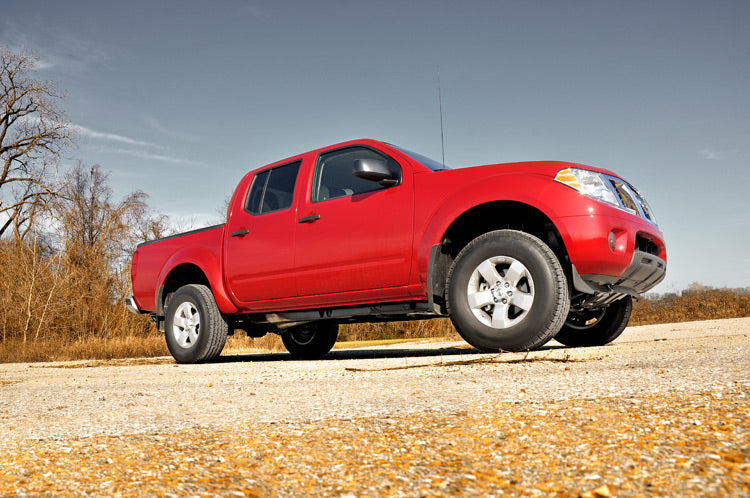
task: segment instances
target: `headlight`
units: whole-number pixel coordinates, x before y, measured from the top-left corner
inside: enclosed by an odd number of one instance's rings
[[[592,171],[576,168],[566,168],[557,173],[555,180],[577,190],[583,194],[600,201],[608,203],[632,213],[645,219],[656,225],[656,220],[650,207],[643,196],[633,187],[619,178]]]
[[[607,181],[604,176],[596,172],[575,168],[566,168],[557,173],[555,180],[571,187],[586,195],[601,201],[609,203],[619,207],[620,204],[615,195],[607,185]]]

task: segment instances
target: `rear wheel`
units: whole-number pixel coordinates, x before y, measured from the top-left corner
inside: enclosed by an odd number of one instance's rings
[[[190,284],[182,287],[176,291],[169,301],[166,314],[165,333],[168,349],[178,363],[195,363],[211,361],[219,356],[225,344],[228,333],[228,326],[219,309],[211,291],[207,286]]]
[[[338,324],[324,321],[313,322],[291,328],[284,332],[281,336],[283,344],[291,355],[298,359],[311,360],[320,358],[329,352],[335,344],[338,334]]]
[[[448,305],[450,317],[459,333],[467,342],[483,351],[524,351],[538,348],[550,340],[562,326],[569,309],[569,297],[566,277],[556,256],[541,240],[527,233],[510,230],[500,230],[487,233],[471,241],[458,255],[448,277]]]
[[[555,337],[557,341],[569,347],[598,346],[607,344],[619,337],[628,324],[632,311],[632,300],[629,296],[609,305],[605,308],[590,310],[572,311],[561,329]]]

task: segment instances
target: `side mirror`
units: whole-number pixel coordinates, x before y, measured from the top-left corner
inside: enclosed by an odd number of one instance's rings
[[[387,165],[386,161],[378,159],[357,159],[353,161],[352,171],[355,177],[377,182],[383,186],[393,186],[398,184],[398,179],[392,174]]]

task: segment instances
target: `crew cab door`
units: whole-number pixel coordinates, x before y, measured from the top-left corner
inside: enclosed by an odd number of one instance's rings
[[[224,263],[226,283],[235,301],[245,303],[254,301],[292,297],[296,296],[294,276],[294,235],[297,222],[294,194],[302,160],[259,171],[252,179],[246,179],[244,187],[240,186],[232,202],[232,210],[228,218],[225,230]]]
[[[322,153],[316,160],[312,177],[309,179],[304,201],[299,204],[295,246],[295,266],[298,296],[325,295],[319,304],[334,304],[346,302],[347,297],[332,294],[406,286],[410,274],[413,232],[413,181],[410,164],[401,164],[381,151],[366,146],[354,146]],[[357,160],[379,161],[391,171],[394,181],[375,181],[354,176],[353,165]]]

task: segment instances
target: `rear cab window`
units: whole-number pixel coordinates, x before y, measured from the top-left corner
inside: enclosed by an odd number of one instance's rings
[[[248,193],[245,204],[245,211],[254,215],[260,215],[290,208],[293,204],[295,187],[300,167],[301,161],[291,163],[260,172],[254,178]]]

